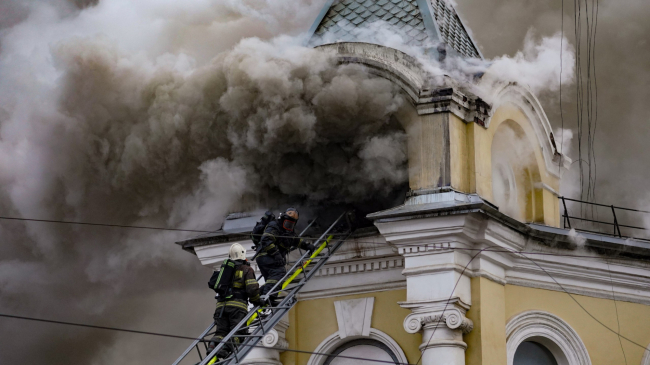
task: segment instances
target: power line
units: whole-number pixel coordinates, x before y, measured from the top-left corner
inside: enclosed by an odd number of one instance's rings
[[[118,228],[143,229],[151,230],[172,231],[184,232],[205,233],[213,233],[216,231],[197,230],[187,229],[171,228],[155,227],[147,226],[125,225],[116,224],[98,223],[84,222],[74,221],[54,220],[42,219],[28,218],[16,217],[0,216],[0,220],[26,221],[47,223],[68,224],[78,225],[95,226]]]
[[[516,254],[520,254],[532,262],[542,270],[589,315],[593,319],[610,331],[622,338],[644,349],[645,347],[633,341],[610,328],[596,318],[589,312],[552,276],[534,260],[525,255],[542,255],[599,259],[600,257],[589,256],[585,255],[573,255],[537,252],[516,251],[496,246],[491,246],[483,249],[479,249],[455,247],[441,248],[441,250],[455,250],[478,251],[463,269],[463,273],[472,261],[482,252],[486,251],[490,248],[497,248],[488,252],[504,252]],[[157,230],[212,233],[215,231],[193,230],[144,226],[124,225],[97,223],[38,219],[0,216],[0,219],[7,220],[28,221],[49,223],[72,224],[121,228],[127,228]],[[182,336],[163,334],[157,333],[91,325],[40,319],[0,314],[0,316],[13,318],[46,322],[55,324],[72,325],[98,329],[113,330],[142,334],[188,339],[194,340],[194,338]],[[365,241],[365,243],[378,244],[385,244],[381,242]],[[363,243],[363,241],[353,239],[345,241],[353,241]],[[403,246],[422,246],[417,244]],[[285,350],[298,352],[298,350]],[[328,354],[323,354],[329,356]]]
[[[482,252],[490,248],[491,247],[487,247],[476,253],[471,259],[470,259],[461,272],[458,279],[455,284],[451,291],[450,295],[446,302],[442,312],[442,315],[438,317],[438,320],[427,342],[427,344],[422,348],[427,349],[436,331],[439,326],[440,322],[442,322],[443,316],[460,281],[463,275],[467,268],[474,259]],[[422,358],[425,351],[422,351],[421,354],[416,363],[418,365]]]
[[[564,44],[564,0],[562,0],[562,10],[560,13],[560,18],[562,21],[562,30],[560,36],[560,118],[562,121],[562,126],[560,132],[561,133],[560,140],[560,150],[562,151],[560,154],[560,164],[558,167],[558,174],[560,178],[558,184],[562,185],[562,161],[564,157],[564,113],[562,110],[562,72],[564,60],[563,58]]]
[[[118,228],[156,230],[186,232],[214,233],[217,231],[195,230],[172,228],[155,227],[147,226],[124,225],[101,223],[82,222],[76,221],[52,220],[28,218],[0,216],[0,220],[6,220],[27,221],[48,223],[67,224]],[[581,255],[575,255],[544,252],[520,251],[515,251],[515,253],[522,253],[534,255],[557,256],[566,257],[585,258],[598,259],[601,258],[597,256]],[[366,241],[352,238],[344,240],[346,242],[350,242],[380,245],[391,245],[387,243],[372,241]],[[474,248],[451,247],[442,249],[451,250],[465,250],[470,251],[481,250]],[[418,247],[422,245],[418,244],[402,244],[399,246],[410,247]],[[302,238],[311,239],[317,239],[320,237],[312,236],[305,236]],[[513,251],[505,250],[507,251],[490,251],[493,252],[502,252],[513,253]],[[361,249],[361,251],[368,251],[373,249],[367,248],[365,249]],[[255,234],[250,234],[250,236],[255,236]]]
[[[97,329],[131,333],[170,338],[189,340],[195,341],[198,338],[177,335],[146,331],[134,330],[115,327],[102,326],[71,322],[53,320],[37,318],[33,317],[4,314],[0,313],[0,317],[46,323],[63,325]],[[252,347],[300,353],[313,354],[322,356],[346,358],[347,359],[367,361],[397,365],[414,365],[407,363],[397,363],[394,361],[380,360],[358,357],[348,356],[337,354],[325,353],[277,347],[269,347],[257,345],[245,345]],[[199,341],[205,341],[202,337]]]
[[[107,330],[111,330],[125,332],[148,335],[191,340],[196,340],[196,338],[176,335],[126,329],[69,322],[51,320],[4,314],[0,314],[1,317],[35,321],[56,324],[67,325]],[[592,314],[569,292],[549,273],[534,260],[520,251],[511,250],[505,249],[513,253],[520,254],[525,258],[533,263],[556,283],[560,288],[566,294],[590,317],[603,327],[625,340],[641,348],[645,351],[650,351],[640,344],[634,341],[614,330],[606,325]],[[443,315],[463,274],[476,257],[481,253],[492,249],[505,250],[501,247],[497,246],[489,246],[478,251],[466,264],[454,286],[443,310]],[[278,348],[276,349],[292,352],[296,352],[338,357],[394,364],[392,361],[384,361],[360,358],[348,357],[340,355],[321,353],[292,349],[284,349]],[[427,343],[429,344],[442,317],[440,317]],[[423,355],[422,353],[415,365],[419,363]],[[611,277],[611,271],[608,264],[608,268]],[[253,346],[256,347],[264,347],[262,346]],[[407,365],[413,364],[403,364]]]
[[[603,327],[618,336],[619,340],[622,338],[646,351],[650,352],[650,349],[620,334],[620,330],[616,331],[606,325],[592,314],[547,271],[534,260],[528,257],[524,253],[522,256],[532,262],[556,283],[564,293],[565,293],[590,317]],[[481,250],[472,257],[462,270],[454,286],[442,312],[443,315],[448,305],[452,298],[456,288],[462,278],[463,274],[471,263],[481,252],[486,251],[493,247],[501,248],[497,246],[490,246]],[[443,317],[440,316],[425,347],[426,350],[430,342]],[[423,352],[416,363],[418,365],[423,356]],[[608,269],[611,278],[611,271],[608,264]]]
[[[610,267],[609,268],[609,263],[606,261],[609,273],[612,291],[612,296],[614,303],[617,322],[617,330],[620,334],[620,323],[617,305],[616,298],[614,290],[614,285]],[[620,335],[618,335],[618,340],[624,357],[625,363],[627,365],[627,359],[622,343]]]
[[[24,221],[48,223],[67,224],[106,227],[114,228],[137,229],[172,231],[184,232],[213,233],[218,231],[196,230],[173,228],[168,228],[147,226],[127,225],[123,225],[103,223],[83,222],[75,221],[53,220],[29,218],[16,217],[0,216],[0,220],[7,220]],[[574,255],[543,252],[521,251],[515,253],[524,253],[534,255],[561,256],[564,257],[589,258],[596,259],[601,258],[596,256],[582,255]],[[380,245],[391,245],[387,243],[372,241],[366,241],[352,238],[344,240],[346,242],[351,242]],[[440,248],[442,249],[465,250],[470,251],[479,250],[481,249],[456,247],[454,248]],[[403,244],[399,246],[412,247],[418,247],[422,245],[418,244]],[[311,239],[317,239],[320,237],[312,236],[305,236],[302,238]],[[493,252],[505,252],[512,253],[512,251],[490,251]],[[255,234],[250,234],[250,236],[255,236]],[[372,249],[362,249],[363,251]]]

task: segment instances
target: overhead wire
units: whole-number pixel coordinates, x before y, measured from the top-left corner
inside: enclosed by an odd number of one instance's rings
[[[156,332],[127,329],[114,327],[94,325],[83,323],[70,322],[46,319],[26,316],[22,316],[0,313],[0,317],[46,323],[72,326],[114,331],[146,335],[170,338],[189,340],[193,341],[197,340],[206,341],[202,338],[199,338],[170,334]],[[272,349],[290,352],[312,354],[323,356],[334,357],[382,363],[401,365],[414,365],[407,363],[397,363],[393,361],[382,360],[358,357],[335,354],[310,351],[279,347],[268,347],[260,345],[245,345],[248,346],[257,348]]]
[[[560,183],[560,192],[562,185],[562,172],[564,153],[564,113],[562,110],[562,74],[564,63],[563,50],[564,52],[564,0],[562,0],[562,10],[560,13],[560,18],[562,23],[560,37],[560,120],[562,121],[562,125],[560,131],[560,163],[558,167],[558,174],[560,178],[559,185]]]
[[[18,217],[0,216],[0,220],[4,220],[25,221],[46,223],[69,224],[75,225],[96,226],[116,228],[122,228],[143,229],[150,230],[173,231],[183,232],[204,233],[213,233],[217,231],[212,231],[189,229],[170,228],[158,227],[146,226],[128,225],[116,224],[100,223],[86,222],[74,221],[56,220],[44,219],[28,218]]]
[[[614,285],[610,267],[608,262],[606,259],[606,262],[608,269],[611,284],[612,298],[614,303],[617,322],[617,331],[619,334],[617,337],[624,357],[625,363],[627,365],[627,358],[625,352],[620,335],[620,322],[619,318],[617,302],[616,301],[616,297],[614,289]]]
[[[587,313],[594,320],[607,329],[621,338],[642,348],[645,350],[645,347],[622,335],[617,331],[613,330],[595,317],[578,302],[573,295],[566,290],[559,282],[534,260],[526,255],[543,255],[569,257],[597,259],[602,259],[597,256],[560,254],[560,253],[518,251],[498,246],[489,246],[484,249],[456,247],[442,247],[441,250],[455,250],[478,251],[470,260],[463,269],[463,274],[471,262],[481,253],[485,251],[492,252],[504,252],[521,255],[536,265],[547,275]],[[0,220],[4,219],[8,220],[29,221],[51,223],[74,224],[120,228],[129,228],[155,230],[180,231],[191,232],[211,233],[215,231],[194,230],[145,226],[125,225],[98,223],[37,219],[0,216]],[[42,320],[26,317],[13,316],[0,313],[0,317],[8,317],[20,319],[29,319],[52,323],[75,325],[99,329],[109,329],[120,330],[124,332],[128,332],[161,336],[182,338],[195,340],[195,338],[173,335],[169,335],[139,331],[83,324],[77,324],[66,322],[47,320]],[[365,243],[378,244],[386,244],[386,243],[374,241],[365,241]],[[349,239],[349,241],[360,243],[364,242],[357,239]],[[403,246],[421,246],[421,244],[413,244],[411,245],[400,245]],[[374,248],[367,248],[366,250],[374,250]],[[618,320],[618,311],[617,313],[617,322]],[[435,334],[435,328],[432,335]],[[608,262],[608,270],[610,270]]]
[[[629,342],[650,353],[650,349],[634,341],[627,337],[620,334],[620,330],[616,331],[605,324],[590,312],[568,291],[546,270],[542,267],[534,260],[524,254],[520,254],[525,258],[529,260],[545,273],[550,278],[554,281],[556,285],[574,301],[588,316],[594,320],[604,328],[618,336],[619,340],[622,338]],[[455,292],[457,286],[462,278],[462,276],[473,260],[481,253],[488,250],[492,247],[499,247],[497,246],[490,246],[483,249],[472,257],[464,267],[451,291],[450,297],[447,300],[442,313],[443,315]],[[439,316],[437,322],[431,335],[425,346],[421,347],[426,349],[430,343],[434,335],[436,330],[442,321],[444,316]],[[423,356],[423,352],[416,363],[418,365]],[[610,273],[611,278],[611,270]]]
[[[442,312],[442,315],[438,316],[438,318],[433,330],[426,344],[423,348],[424,349],[428,348],[429,345],[434,336],[436,331],[443,319],[447,308],[464,273],[473,260],[482,252],[490,248],[491,247],[486,247],[480,251],[475,254],[467,263],[464,267],[459,275],[459,277],[451,291],[450,295],[446,302]],[[419,358],[415,365],[418,365],[424,355],[424,351],[422,351]]]
[[[0,220],[11,220],[37,222],[65,224],[95,226],[117,228],[155,230],[187,232],[215,233],[218,231],[196,230],[173,228],[156,227],[148,226],[124,225],[102,223],[96,223],[73,221],[55,220],[27,218],[0,216]],[[582,258],[600,259],[600,256],[566,254],[546,252],[520,251],[515,251],[515,253],[524,253],[534,255],[556,256]],[[391,245],[385,242],[380,242],[372,240],[364,240],[356,238],[342,240],[345,242],[352,242],[365,244],[386,245]],[[473,251],[481,249],[458,247],[441,248],[441,249]],[[417,247],[422,246],[421,244],[399,244],[403,247]],[[302,236],[306,239],[317,239],[320,237],[312,236]],[[502,252],[508,252],[512,253],[512,251],[500,251]],[[361,249],[363,251],[372,249]],[[255,234],[250,234],[250,236],[255,236]],[[498,251],[491,251],[494,252],[500,252]]]

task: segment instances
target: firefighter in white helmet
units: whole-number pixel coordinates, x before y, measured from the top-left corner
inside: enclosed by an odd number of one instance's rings
[[[246,258],[246,250],[240,243],[234,243],[229,249],[229,258],[223,262],[219,271],[214,272],[208,284],[217,294],[218,301],[214,315],[214,319],[217,328],[214,336],[209,343],[208,353],[212,351],[217,345],[248,313],[248,301],[258,306],[260,298],[259,286],[254,272]],[[220,359],[227,356],[231,349],[225,347],[217,354]],[[235,344],[239,342],[239,337],[234,337]],[[247,331],[243,331],[238,335],[245,335]]]

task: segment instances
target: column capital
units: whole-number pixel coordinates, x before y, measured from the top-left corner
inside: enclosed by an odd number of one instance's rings
[[[240,363],[244,365],[283,365],[280,361],[280,353],[289,348],[289,344],[285,337],[286,331],[289,326],[288,316],[285,316],[274,328],[267,332],[260,342],[262,346],[254,348]]]
[[[412,313],[406,316],[403,325],[406,332],[413,334],[425,329],[433,329],[441,325],[445,325],[449,330],[459,330],[466,334],[470,332],[473,328],[473,322],[465,316],[466,312],[469,308],[469,305],[465,304],[458,298],[452,298],[447,301],[428,301],[404,302],[398,303],[404,308],[412,309]]]

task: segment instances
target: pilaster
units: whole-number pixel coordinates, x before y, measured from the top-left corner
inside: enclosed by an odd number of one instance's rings
[[[375,224],[386,239],[397,247],[400,254],[404,257],[405,267],[402,273],[407,281],[407,301],[399,303],[403,308],[410,309],[412,313],[405,318],[403,323],[405,331],[412,334],[422,333],[422,342],[419,348],[422,353],[422,365],[440,364],[464,365],[467,346],[462,337],[473,330],[473,322],[465,315],[472,305],[470,271],[467,268],[472,256],[466,251],[456,249],[473,247],[467,236],[476,228],[466,215],[455,216],[403,219],[378,219]]]

